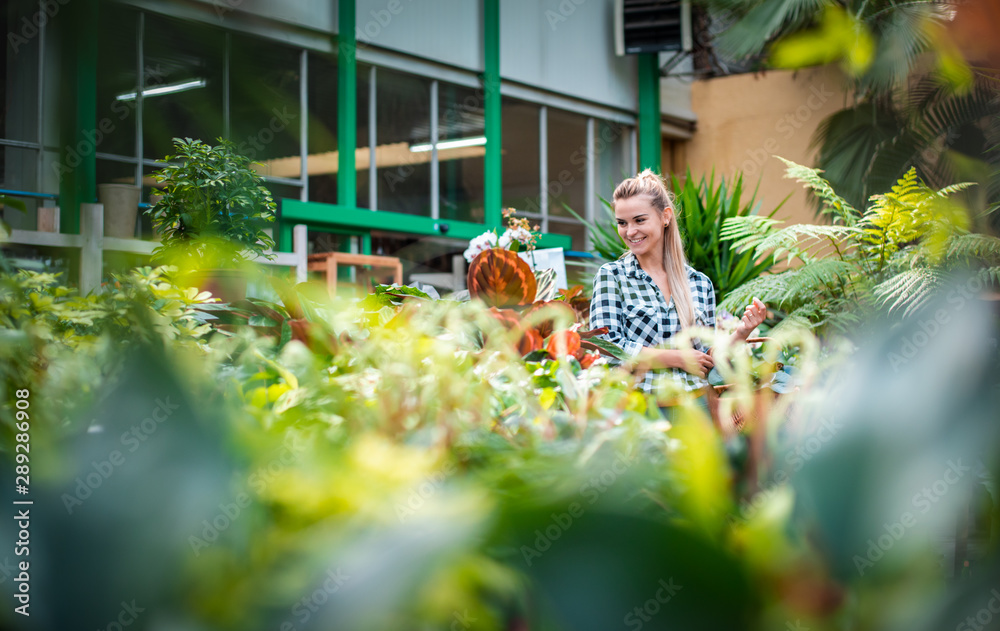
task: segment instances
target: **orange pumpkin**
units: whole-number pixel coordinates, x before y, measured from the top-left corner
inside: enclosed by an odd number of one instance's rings
[[[533,303],[536,293],[537,287],[535,276],[529,265],[511,250],[488,249],[477,255],[470,264],[467,276],[467,284],[471,297],[480,299],[489,306],[498,307],[507,307]]]

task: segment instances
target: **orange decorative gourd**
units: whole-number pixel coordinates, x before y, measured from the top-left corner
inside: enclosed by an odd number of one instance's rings
[[[537,286],[535,276],[529,265],[518,256],[516,252],[508,250],[488,249],[477,255],[470,264],[467,276],[467,283],[471,298],[478,298],[489,306],[502,308],[533,303],[536,294]]]

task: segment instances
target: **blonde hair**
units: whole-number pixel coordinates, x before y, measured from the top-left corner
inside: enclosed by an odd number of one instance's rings
[[[637,175],[621,182],[614,191],[612,199],[612,207],[620,200],[642,196],[646,197],[657,212],[662,216],[664,209],[669,208],[674,211],[674,219],[664,229],[662,260],[667,279],[667,283],[677,311],[682,327],[689,327],[695,322],[692,297],[686,269],[687,264],[677,223],[678,213],[673,194],[668,190],[662,178],[650,169],[645,169]]]

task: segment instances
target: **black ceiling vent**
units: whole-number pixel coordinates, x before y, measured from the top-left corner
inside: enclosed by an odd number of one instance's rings
[[[691,50],[690,3],[686,0],[615,0],[616,50],[617,55],[672,51]]]

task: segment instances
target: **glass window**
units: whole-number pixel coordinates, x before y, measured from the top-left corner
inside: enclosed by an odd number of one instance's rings
[[[430,152],[424,149],[429,142],[430,102],[430,81],[424,78],[379,68],[377,76],[376,97],[377,127],[376,166],[378,170],[378,208],[383,210],[430,217]]]
[[[357,70],[357,77],[356,146],[358,150],[356,154],[356,200],[358,208],[373,208],[373,202],[370,192],[370,180],[374,171],[372,163],[369,159],[369,143],[370,123],[369,119],[371,96],[371,66],[359,64]],[[336,111],[336,101],[332,109]]]
[[[296,49],[255,38],[232,35],[230,47],[230,137],[237,147],[239,153],[263,164],[262,173],[271,176],[298,179],[301,174],[300,137],[301,110],[300,105],[300,52]]]
[[[439,188],[440,218],[482,223],[485,219],[484,208],[484,181],[485,123],[482,92],[469,88],[441,82],[438,93],[439,111],[438,134]]]
[[[172,152],[172,137],[190,137],[212,144],[223,135],[223,63],[225,35],[221,32],[193,22],[182,22],[146,13],[145,26],[145,55],[143,101],[143,123],[144,157],[155,160]]]
[[[29,142],[39,142],[37,128],[39,107],[38,94],[39,36],[31,21],[39,11],[38,3],[21,1],[5,2],[0,11],[0,26],[6,35],[2,66],[4,75],[0,84],[0,128],[3,138]]]
[[[308,61],[308,152],[309,200],[333,204],[337,202],[337,145],[338,141],[337,128],[338,78],[336,65],[330,57],[323,55],[310,53]]]
[[[540,200],[539,139],[539,126],[540,106],[508,97],[503,97],[501,102],[502,148],[502,207],[507,208],[512,207],[528,213],[541,213]]]
[[[631,127],[625,124],[602,120],[598,120],[595,128],[594,148],[596,160],[596,191],[599,196],[609,201],[617,184],[631,175],[628,171],[630,167],[629,151]]]
[[[101,135],[95,151],[131,157],[136,156],[137,97],[137,34],[139,14],[130,10],[107,11],[102,17],[104,34],[98,38],[97,111],[98,127]],[[151,74],[147,79],[147,84],[155,83],[156,77]],[[99,174],[98,183],[111,182],[101,179]]]
[[[38,150],[16,147],[0,146],[0,188],[24,191],[35,191],[37,187],[38,157]],[[53,205],[54,201],[26,198],[18,198],[25,202],[27,209],[26,213],[13,209],[4,208],[1,212],[3,217],[13,228],[34,230],[36,226],[36,220],[35,209],[41,205]]]
[[[581,115],[549,108],[547,124],[548,138],[548,182],[549,210],[550,216],[573,217],[565,208],[565,204],[582,217],[585,211],[586,149],[586,130],[587,118]]]
[[[570,236],[573,240],[570,249],[577,251],[583,251],[587,250],[586,231],[585,226],[575,219],[550,218],[549,229],[550,233]]]

